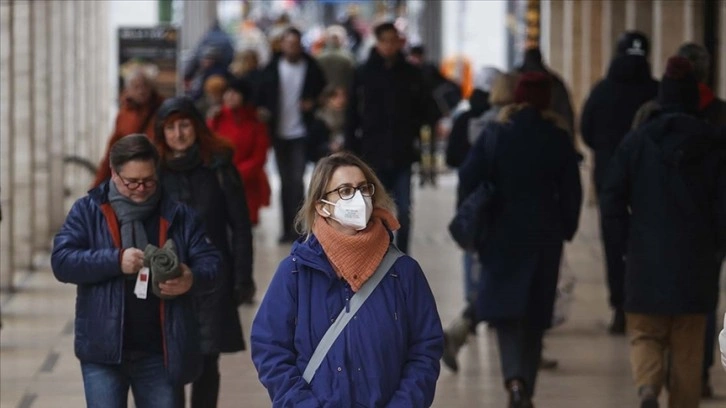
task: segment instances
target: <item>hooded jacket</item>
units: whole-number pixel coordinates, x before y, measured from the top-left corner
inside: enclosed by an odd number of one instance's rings
[[[197,212],[210,241],[218,250],[221,256],[219,285],[215,293],[195,299],[195,310],[200,323],[202,351],[206,354],[216,354],[220,352],[233,352],[243,350],[245,346],[235,296],[245,286],[252,285],[253,249],[251,227],[245,196],[245,188],[237,170],[233,165],[231,150],[213,155],[207,163],[201,163],[193,168],[184,170],[173,169],[162,161],[159,177],[164,188],[172,198],[188,205]],[[160,108],[157,119],[157,137],[163,137],[163,123],[170,114],[178,112],[188,115],[201,127],[207,126],[190,99],[185,97],[169,98]]]
[[[252,359],[258,371],[260,380],[267,389],[274,407],[329,408],[354,407],[427,407],[432,404],[443,351],[443,333],[433,294],[418,263],[408,256],[399,258],[334,343],[309,385],[303,380],[302,375],[316,347],[327,330],[353,294],[349,285],[336,276],[316,236],[311,236],[308,240],[295,242],[290,256],[282,261],[271,282],[252,325],[251,334]]]
[[[124,321],[125,277],[120,266],[120,229],[108,199],[108,181],[75,202],[55,239],[51,260],[53,273],[60,282],[77,284],[75,327],[75,353],[81,362],[104,364],[120,364],[122,360]],[[220,255],[205,237],[204,230],[191,209],[170,199],[165,194],[160,204],[162,230],[160,241],[165,241],[165,235],[176,243],[180,262],[188,265],[195,277],[191,291],[172,300],[161,300],[160,310],[165,367],[172,381],[177,385],[192,382],[201,372],[201,355],[198,323],[195,319],[192,302],[194,297],[215,290]]]
[[[627,248],[625,310],[632,313],[664,314],[707,313],[715,309],[718,295],[718,276],[726,242],[726,159],[724,155],[724,139],[715,128],[698,118],[680,113],[667,113],[654,119],[629,134],[618,149],[607,173],[601,199],[603,226]]]
[[[606,77],[595,85],[588,98],[583,109],[581,121],[581,130],[584,141],[592,149],[596,151],[604,150],[613,152],[630,129],[637,110],[645,103],[655,98],[658,92],[658,82],[652,77],[650,67],[646,59],[639,56],[622,56],[614,59],[611,63]]]

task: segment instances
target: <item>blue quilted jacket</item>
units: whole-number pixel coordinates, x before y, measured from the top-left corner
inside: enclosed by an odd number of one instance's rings
[[[313,236],[309,240],[295,244],[289,257],[282,261],[261,304],[251,329],[251,352],[260,380],[269,392],[273,407],[308,407],[323,408],[364,407],[427,407],[432,404],[440,368],[439,360],[443,352],[443,333],[434,298],[423,272],[417,262],[408,256],[399,258],[334,343],[309,385],[303,380],[302,375],[313,352],[328,328],[354,294],[348,284],[336,276],[318,240]]]
[[[124,278],[120,264],[120,232],[118,222],[108,201],[108,183],[104,183],[76,202],[73,206],[55,239],[51,260],[53,272],[60,282],[77,284],[75,328],[75,354],[83,362],[110,364],[120,364],[122,359],[124,320]],[[204,235],[204,230],[190,208],[164,197],[160,204],[160,244],[168,237],[175,241],[180,261],[189,266],[194,276],[194,283],[191,292],[172,300],[162,300],[160,308],[165,366],[172,381],[178,384],[190,383],[199,375],[201,368],[201,357],[199,328],[193,310],[192,296],[211,293],[215,288],[220,256]]]

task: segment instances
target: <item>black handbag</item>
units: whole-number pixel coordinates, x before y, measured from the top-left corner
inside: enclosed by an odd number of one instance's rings
[[[479,137],[486,137],[485,144],[485,154],[487,166],[487,173],[484,181],[478,185],[476,189],[463,199],[448,227],[450,233],[455,242],[466,251],[476,251],[478,246],[486,237],[488,230],[489,216],[488,211],[496,190],[492,180],[494,165],[494,153],[497,143],[498,131],[493,129]]]

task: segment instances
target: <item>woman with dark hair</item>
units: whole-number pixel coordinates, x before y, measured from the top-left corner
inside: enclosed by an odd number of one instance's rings
[[[220,285],[215,292],[195,298],[195,308],[200,325],[204,363],[202,374],[192,385],[191,407],[217,407],[220,378],[218,362],[220,352],[237,352],[245,349],[237,306],[253,297],[256,288],[252,279],[252,251],[251,228],[242,182],[231,160],[233,152],[232,146],[225,140],[214,135],[209,129],[191,99],[186,97],[178,97],[166,100],[160,108],[156,119],[154,139],[160,154],[160,181],[163,189],[173,198],[189,205],[197,211],[206,228],[206,235],[222,256]]]
[[[267,389],[274,407],[427,407],[432,404],[443,346],[442,328],[432,292],[418,263],[392,246],[392,232],[400,226],[394,214],[395,205],[378,178],[368,165],[351,153],[341,152],[321,159],[314,170],[306,199],[296,218],[298,230],[304,237],[295,242],[289,257],[282,261],[266,293],[251,329],[251,352],[260,380]]]
[[[255,108],[250,102],[251,89],[249,83],[242,79],[233,79],[224,94],[222,108],[218,113],[208,120],[208,125],[212,131],[229,141],[234,146],[235,152],[232,160],[240,175],[244,184],[249,215],[253,225],[258,225],[260,208],[269,206],[271,190],[264,168],[266,162],[269,142],[266,126],[258,118]]]
[[[576,154],[567,132],[565,121],[549,110],[551,99],[551,79],[547,74],[530,72],[522,75],[518,81],[514,94],[515,103],[504,108],[499,114],[498,123],[480,136],[459,171],[461,193],[464,198],[485,181],[494,184],[494,194],[486,215],[489,220],[486,238],[479,243],[477,250],[482,268],[476,300],[476,318],[490,323],[497,331],[502,371],[512,408],[530,408],[541,356],[543,334],[551,326],[554,302],[564,241],[571,240],[577,230],[582,194]]]

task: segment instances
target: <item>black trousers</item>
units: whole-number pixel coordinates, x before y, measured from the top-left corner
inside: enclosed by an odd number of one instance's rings
[[[412,219],[411,221],[412,204],[412,192],[411,183],[412,173],[410,166],[405,168],[390,170],[379,170],[377,174],[386,189],[394,200],[397,207],[398,215],[398,220],[400,224],[400,229],[396,232],[395,239],[395,243],[398,248],[405,253],[409,254],[409,241]]]
[[[537,375],[541,358],[543,331],[531,328],[524,319],[513,319],[509,320],[498,321],[495,326],[500,353],[500,360],[502,372],[506,385],[509,381],[518,380],[523,382],[529,396],[534,396]]]
[[[220,354],[212,354],[210,355],[205,355],[203,359],[203,367],[201,375],[192,383],[191,398],[191,408],[213,408],[217,407],[220,385],[219,358]],[[185,401],[184,388],[180,387],[179,391],[181,395],[178,401],[180,401],[179,408],[185,408]]]
[[[625,301],[625,257],[627,250],[619,231],[614,231],[605,224],[600,215],[600,227],[604,253],[606,264],[606,270],[609,293],[609,300],[610,306],[614,309],[622,309]],[[606,174],[606,170],[612,157],[612,152],[608,151],[595,151],[595,165],[594,178],[596,190],[599,196],[600,196]]]
[[[285,140],[278,137],[275,139],[273,144],[277,166],[281,182],[282,231],[283,237],[291,237],[296,236],[294,229],[294,220],[296,215],[304,200],[304,188],[303,179],[306,163],[306,149],[307,137],[290,140]]]

